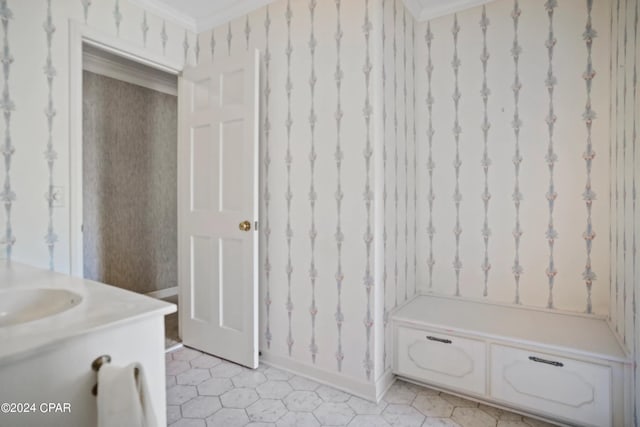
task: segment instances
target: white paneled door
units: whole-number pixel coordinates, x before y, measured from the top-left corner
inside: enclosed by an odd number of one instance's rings
[[[258,367],[258,214],[259,74],[259,57],[257,51],[251,51],[213,64],[200,64],[195,67],[186,67],[179,83],[179,136],[178,164],[179,260],[180,316],[182,340],[185,345],[252,368]]]

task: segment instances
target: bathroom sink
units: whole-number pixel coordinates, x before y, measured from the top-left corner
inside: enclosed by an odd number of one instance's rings
[[[35,288],[33,289],[18,289],[0,290],[0,328],[24,323],[48,317],[65,311],[77,305],[82,301],[82,297],[78,294],[65,289],[45,288]]]

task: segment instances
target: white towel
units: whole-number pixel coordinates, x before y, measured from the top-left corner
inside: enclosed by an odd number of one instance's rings
[[[98,370],[98,391],[97,395],[98,427],[157,427],[155,415],[152,406],[142,366],[135,362],[125,367],[121,367],[110,364],[105,364]],[[138,372],[136,377],[136,368]]]

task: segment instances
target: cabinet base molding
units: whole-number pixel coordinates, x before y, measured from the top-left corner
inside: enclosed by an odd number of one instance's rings
[[[538,414],[524,411],[520,408],[497,402],[498,401],[487,399],[486,397],[472,394],[467,392],[441,387],[427,383],[418,379],[402,376],[397,376],[397,379],[419,386],[425,387],[442,392],[481,404],[489,406],[521,415],[525,417],[534,419],[564,427],[571,427],[571,424],[564,424],[552,419],[543,417]]]

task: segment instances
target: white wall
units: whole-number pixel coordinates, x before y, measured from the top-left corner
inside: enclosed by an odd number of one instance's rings
[[[368,251],[365,239],[368,225],[373,239],[375,218],[373,202],[367,209],[365,191],[375,192],[375,154],[371,158],[367,171],[365,148],[374,149],[374,125],[379,119],[380,111],[375,103],[374,70],[367,88],[364,70],[367,54],[372,65],[377,61],[374,37],[379,37],[377,1],[340,1],[340,18],[334,1],[316,1],[312,20],[309,0],[280,0],[199,36],[202,61],[223,61],[231,54],[255,48],[262,52],[261,225],[260,347],[265,358],[322,378],[347,379],[348,387],[369,394],[374,380],[375,334],[375,321],[367,333],[366,319],[376,316],[374,288],[368,298],[365,277],[369,274],[373,286],[375,271],[373,240]],[[363,30],[367,3],[372,29],[368,45]],[[364,111],[366,101],[373,107],[368,134]],[[335,75],[338,63],[343,74],[339,96]],[[339,133],[336,120],[338,101],[343,114]],[[335,37],[339,19],[341,25],[340,54]],[[342,154],[339,176],[336,156],[338,140]],[[336,196],[339,184],[343,196],[339,214]],[[336,236],[338,229],[344,235],[340,255]],[[343,275],[341,291],[337,291],[339,263]],[[344,319],[339,331],[337,318],[338,305]],[[312,53],[310,42],[312,28],[317,45]],[[313,96],[310,83],[312,72],[316,79]],[[286,194],[289,187],[291,192],[291,206],[287,206]],[[313,134],[310,119],[313,110],[316,118]],[[289,41],[292,49],[289,64],[286,53]],[[291,79],[290,99],[287,93],[287,77]],[[291,13],[290,29],[286,17],[289,4]],[[291,120],[290,134],[286,131],[289,112]],[[315,205],[310,198],[312,188],[316,195]],[[286,169],[289,151],[291,159],[290,170]],[[318,236],[311,237],[312,223]],[[288,223],[291,231],[290,243],[287,238]],[[313,149],[315,161],[309,160]],[[286,272],[291,265],[290,279]]]
[[[3,46],[13,60],[4,69],[2,83],[5,94],[3,105],[15,104],[9,120],[0,122],[0,133],[6,136],[1,143],[4,152],[13,151],[4,158],[10,160],[10,168],[3,162],[0,166],[0,174],[4,194],[13,193],[15,197],[1,197],[10,214],[4,209],[0,210],[0,241],[6,242],[8,227],[13,245],[2,245],[1,256],[6,257],[10,246],[12,260],[66,272],[70,271],[69,246],[69,122],[76,119],[69,116],[69,20],[85,23],[83,2],[76,0],[36,1],[2,0],[0,4],[0,14],[6,31],[2,37]],[[172,22],[165,22],[150,13],[146,13],[147,31],[145,47],[143,34],[144,10],[124,0],[103,0],[88,2],[86,25],[109,35],[118,37],[156,54],[163,54],[177,63],[185,59],[185,35],[188,43],[187,57],[194,61],[195,36]],[[51,181],[54,186],[61,186],[64,194],[64,206],[53,208],[50,215],[46,196]],[[47,20],[49,3],[51,23],[56,29],[51,34],[50,52],[44,24]],[[53,161],[51,179],[45,155],[50,135]],[[45,69],[49,54],[53,71],[50,97]],[[50,101],[55,112],[50,134],[45,109]],[[49,234],[50,217],[53,248],[51,255],[45,236]],[[166,46],[164,50],[161,35],[164,24],[166,29]],[[116,5],[121,18],[118,32],[115,16]]]
[[[415,21],[402,0],[384,0],[381,5],[384,22],[381,33],[383,40],[383,98],[382,103],[383,113],[383,166],[384,186],[383,205],[384,225],[382,229],[384,258],[382,285],[385,295],[383,308],[387,321],[385,325],[385,352],[383,356],[385,369],[390,369],[392,360],[392,338],[389,320],[390,313],[415,295],[418,287],[417,273],[418,265],[417,248],[419,235],[416,203],[418,199],[418,190],[416,186],[416,171],[418,167],[415,111],[417,100],[414,79],[416,75],[415,42],[417,37]]]
[[[640,112],[638,108],[638,88],[634,78],[637,72],[637,51],[639,42],[635,29],[635,15],[638,1],[614,0],[612,4],[612,28],[611,55],[612,59],[611,92],[612,115],[611,156],[612,171],[611,182],[611,214],[613,220],[611,224],[611,251],[612,269],[610,278],[611,286],[611,320],[614,328],[628,348],[633,348],[633,325],[635,314],[633,303],[635,296],[633,282],[637,280],[636,269],[638,262],[636,247],[637,215],[635,208],[637,177],[636,169],[638,164],[637,136],[638,116]]]
[[[258,48],[263,52],[262,137],[261,347],[266,357],[367,394],[388,365],[389,340],[383,343],[382,315],[419,290],[455,294],[455,181],[454,94],[452,15],[431,21],[433,74],[434,241],[433,282],[428,278],[428,137],[426,23],[414,24],[401,3],[390,0],[342,0],[339,20],[334,1],[316,1],[312,26],[309,0],[281,0],[197,37],[197,56],[195,36],[167,21],[167,57],[182,61],[186,33],[189,61],[221,61],[234,51]],[[513,79],[513,0],[497,0],[487,5],[487,84],[490,89],[487,114],[491,127],[487,136],[488,178],[489,271],[486,298],[483,267],[483,135],[481,7],[457,14],[459,26],[460,148],[460,258],[462,265],[459,284],[460,296],[483,298],[489,301],[514,302],[514,182]],[[45,238],[50,214],[44,197],[50,181],[44,154],[49,133],[44,109],[50,99],[44,70],[48,49],[43,23],[47,16],[47,1],[29,2],[0,0],[0,12],[13,11],[4,42],[14,58],[2,83],[15,105],[10,122],[11,167],[0,166],[1,177],[17,198],[11,202],[12,259],[46,267],[51,260]],[[587,132],[582,116],[588,94],[582,76],[588,60],[583,34],[587,18],[585,1],[563,0],[554,11],[554,109],[556,116],[554,143],[556,152],[554,225],[560,235],[555,242],[554,308],[586,311],[587,288],[582,277],[588,254],[583,236],[588,214],[583,197],[587,175],[584,158]],[[523,305],[547,307],[549,250],[547,240],[549,173],[544,159],[549,142],[546,122],[550,100],[546,89],[548,20],[543,1],[519,0],[520,79],[521,151],[522,228],[520,298]],[[593,41],[592,60],[597,72],[590,95],[597,116],[591,131],[597,155],[593,162],[593,225],[596,233],[591,256],[597,279],[593,285],[592,306],[596,314],[609,314],[609,136],[609,4],[593,2],[592,20],[599,36]],[[52,20],[56,27],[51,46],[51,61],[57,72],[52,81],[51,101],[56,112],[51,133],[54,158],[52,182],[65,188],[65,207],[52,210],[53,232],[57,235],[52,260],[56,270],[69,270],[68,148],[68,18],[84,22],[82,1],[67,0],[51,2]],[[142,47],[143,10],[124,1],[92,1],[86,24],[116,36],[114,9],[118,3],[122,18],[118,36]],[[147,50],[163,54],[160,19],[148,13]],[[372,23],[369,44],[364,36],[365,5]],[[364,71],[368,53],[373,69],[367,86]],[[338,64],[343,73],[339,96],[335,75]],[[339,21],[342,31],[339,56],[335,35]],[[343,114],[339,133],[335,114],[339,104]],[[312,27],[317,45],[313,56],[309,43]],[[345,237],[338,256],[337,226]],[[336,197],[339,182],[343,197],[339,213]],[[373,111],[368,125],[364,111],[368,101]],[[610,312],[615,319],[630,317],[617,309]],[[6,213],[1,211],[0,223],[6,237]],[[336,317],[339,303],[344,317],[341,328]],[[317,80],[313,96],[309,82],[313,72]],[[342,269],[341,292],[336,277],[340,262]],[[343,155],[338,175],[337,142]],[[289,64],[285,53],[290,39],[292,51]],[[315,206],[309,198],[312,185],[316,195]],[[287,207],[286,192],[291,187],[291,206]],[[288,3],[291,8],[290,29],[286,19]],[[398,215],[395,209],[395,185],[398,189]],[[312,134],[311,109],[317,118]],[[291,94],[287,96],[287,75],[291,80]],[[316,238],[309,235],[315,222]]]
[[[282,0],[269,5],[269,33],[266,37],[266,7],[197,37],[167,20],[167,48],[162,47],[163,20],[146,12],[148,50],[180,62],[185,59],[185,35],[189,62],[223,60],[232,52],[255,47],[270,54],[269,62],[263,56],[262,119],[262,223],[260,321],[261,348],[268,359],[284,362],[317,377],[332,378],[355,391],[371,396],[373,381],[381,375],[377,361],[382,359],[382,310],[376,307],[382,300],[374,284],[381,280],[375,268],[380,249],[376,247],[376,211],[381,186],[374,178],[380,141],[373,125],[379,123],[380,39],[379,0],[342,1],[340,17],[342,36],[339,57],[335,37],[338,21],[336,2],[322,1],[316,3],[313,26],[317,45],[314,56],[315,88],[313,107],[317,119],[313,140],[316,158],[312,175],[310,158],[312,139],[310,117],[312,106],[310,79],[312,73],[310,1],[291,0],[291,26],[289,35],[286,18],[287,0]],[[33,265],[69,272],[69,125],[68,42],[69,20],[85,22],[83,2],[74,0],[51,1],[51,19],[56,28],[51,41],[51,60],[56,73],[52,80],[51,102],[56,111],[51,132],[54,155],[52,184],[64,188],[65,206],[51,210],[52,232],[55,236],[52,256],[45,241],[50,215],[45,195],[49,184],[48,166],[44,158],[49,132],[44,109],[49,100],[47,80],[43,70],[49,50],[43,24],[47,18],[47,0],[0,2],[9,18],[6,42],[14,60],[5,84],[15,105],[10,124],[10,146],[15,148],[9,170],[0,165],[1,175],[14,194],[8,218],[4,210],[0,214],[1,234],[6,237],[8,219],[11,227],[11,259]],[[86,25],[139,46],[145,46],[143,32],[145,11],[125,0],[89,1]],[[343,73],[340,95],[341,120],[340,145],[343,156],[338,179],[336,152],[338,133],[335,113],[339,105],[335,74],[338,63]],[[363,28],[367,4],[372,25],[368,45]],[[368,86],[364,83],[367,51],[372,69]],[[338,257],[337,224],[344,235],[340,257]],[[343,197],[339,216],[336,197],[339,179]],[[336,316],[339,301],[344,319],[340,332]],[[313,217],[317,234],[312,251],[310,234]],[[287,65],[286,50],[289,37],[292,45],[291,62]],[[339,294],[336,277],[341,262],[342,288]],[[288,184],[293,196],[288,210],[285,195]],[[287,99],[286,82],[288,72],[291,78],[291,97]],[[291,110],[291,134],[287,137],[286,120]],[[291,170],[286,169],[287,144],[290,148]],[[312,184],[317,197],[313,211],[310,194]],[[368,125],[364,111],[367,102],[372,112]],[[292,233],[290,245],[285,234],[289,220]],[[116,5],[121,17],[119,32],[116,25]],[[315,292],[310,266],[315,268]],[[310,309],[315,300],[315,321]],[[290,257],[291,279],[286,272]],[[2,122],[0,133],[8,127]],[[267,135],[267,111],[270,130]],[[364,154],[368,146],[372,154]]]
[[[625,345],[632,353],[636,362],[634,369],[635,387],[635,425],[638,425],[638,412],[640,408],[640,373],[637,366],[640,361],[640,326],[636,308],[640,302],[640,252],[636,249],[640,238],[640,220],[637,203],[637,194],[640,183],[640,147],[638,139],[640,128],[640,85],[638,85],[637,76],[640,69],[640,36],[638,32],[638,21],[640,14],[640,3],[636,0],[616,0],[611,2],[611,101],[611,163],[612,167],[610,199],[611,215],[611,260],[612,266],[610,278],[611,323]]]
[[[514,274],[516,209],[512,197],[515,185],[514,91],[515,67],[511,52],[514,42],[514,0],[497,0],[486,5],[486,48],[488,53],[486,79],[488,89],[487,120],[490,125],[486,142],[489,163],[486,184],[489,195],[487,221],[489,230],[487,257],[490,265],[485,286],[484,265],[485,249],[483,238],[485,177],[483,169],[484,141],[483,133],[484,107],[481,93],[484,75],[481,58],[484,45],[481,23],[483,8],[478,7],[457,13],[459,28],[457,51],[460,62],[459,74],[460,176],[460,270],[459,291],[461,296],[508,303],[516,302],[516,282]],[[419,223],[418,280],[422,291],[456,295],[456,277],[453,264],[456,250],[454,230],[456,223],[454,196],[456,180],[454,163],[456,148],[454,133],[455,108],[453,98],[455,79],[453,70],[454,44],[452,31],[454,16],[450,15],[417,25],[416,76],[418,139],[418,213]],[[558,1],[553,13],[553,36],[556,40],[552,61],[553,74],[557,80],[553,93],[553,110],[556,118],[552,140],[557,159],[554,169],[554,190],[557,194],[553,212],[554,227],[558,234],[554,242],[553,262],[557,272],[553,289],[553,308],[581,312],[587,311],[587,287],[583,275],[587,261],[587,249],[583,234],[587,225],[587,209],[583,196],[587,180],[586,162],[583,158],[587,142],[587,129],[583,117],[588,92],[583,75],[587,67],[587,51],[583,35],[587,21],[586,2],[575,0]],[[550,214],[546,196],[550,187],[550,175],[545,158],[549,148],[548,117],[550,108],[549,93],[545,84],[549,67],[548,48],[544,45],[549,36],[549,18],[543,1],[520,0],[518,25],[520,98],[519,109],[522,124],[519,143],[522,160],[519,175],[522,198],[520,210],[521,237],[519,262],[523,270],[519,286],[520,304],[547,308],[549,300],[549,282],[546,272],[550,262],[550,251],[546,235]],[[592,61],[597,74],[593,80],[591,102],[597,116],[592,125],[592,139],[596,156],[592,163],[591,182],[597,197],[592,205],[592,222],[595,233],[591,255],[592,270],[598,275],[592,286],[592,313],[608,315],[609,242],[607,237],[609,226],[608,194],[609,190],[609,4],[596,0],[591,14],[593,27],[598,33],[592,44]],[[428,158],[427,59],[430,54],[433,62],[432,92],[433,100],[433,182],[429,177],[427,167]],[[429,274],[428,259],[431,247],[427,231],[430,217],[435,229],[432,248],[435,261],[432,278]],[[429,215],[428,198],[430,183],[434,189],[433,216]],[[430,52],[425,39],[428,24],[433,35]]]

